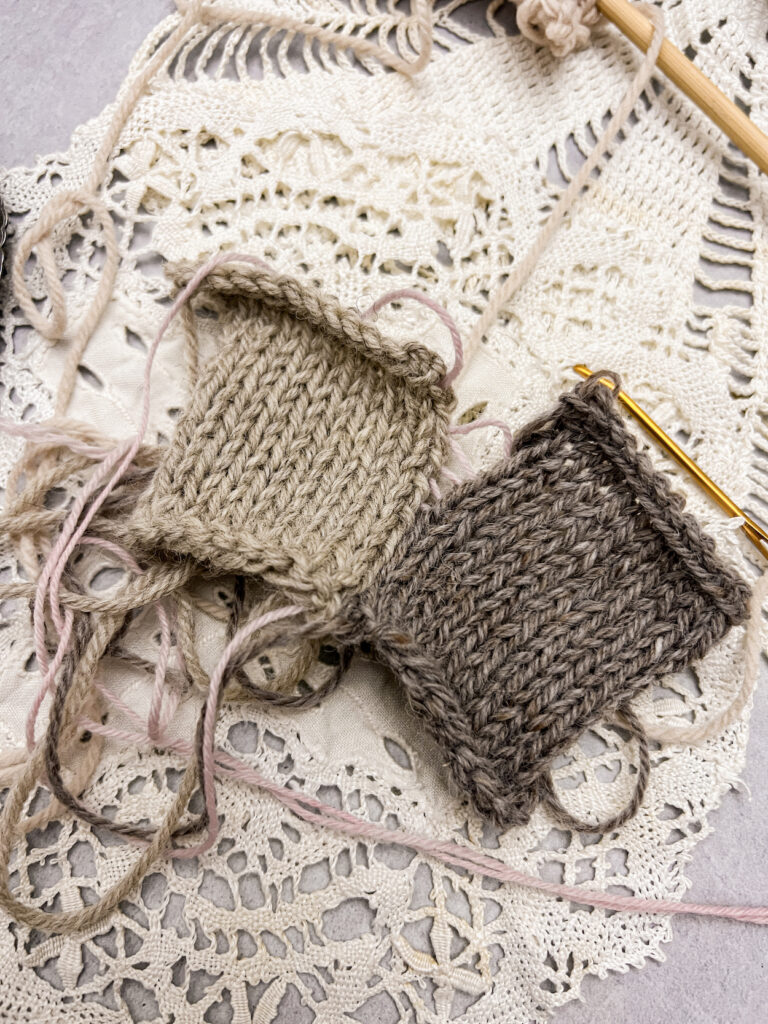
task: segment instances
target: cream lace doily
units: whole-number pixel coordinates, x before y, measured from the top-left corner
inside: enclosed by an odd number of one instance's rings
[[[490,3],[485,21],[454,0],[437,5],[437,54],[415,82],[295,39],[226,24],[198,31],[153,82],[124,131],[104,193],[121,231],[122,261],[114,298],[83,359],[72,414],[118,437],[131,434],[146,349],[160,322],[169,290],[157,260],[199,259],[222,248],[253,252],[361,307],[394,287],[419,287],[446,306],[466,334],[496,283],[529,245],[556,198],[626,88],[638,55],[611,27],[598,27],[591,47],[560,62],[509,31],[514,19],[506,5]],[[578,995],[582,979],[656,958],[671,932],[667,919],[592,910],[439,866],[401,847],[359,842],[309,827],[257,791],[231,782],[219,784],[224,838],[199,862],[158,863],[134,897],[94,933],[54,939],[5,922],[0,932],[0,1018],[10,1020],[278,1022],[531,1022]],[[676,435],[729,494],[759,515],[766,503],[767,296],[766,183],[676,91],[659,84],[652,102],[641,103],[603,170],[490,336],[460,386],[458,416],[479,407],[519,428],[573,382],[572,363],[615,369],[654,418]],[[269,774],[366,818],[446,837],[461,834],[529,874],[624,894],[682,897],[687,888],[683,867],[745,759],[746,720],[701,747],[655,749],[648,796],[637,818],[611,835],[576,835],[554,828],[540,810],[528,826],[501,835],[467,814],[446,788],[440,759],[389,678],[360,658],[335,696],[317,710],[294,716],[229,706],[220,720],[219,742]],[[768,129],[768,12],[762,0],[665,0],[668,35]],[[114,882],[136,855],[134,848],[67,818],[29,837],[14,865],[20,893],[39,906],[74,909]],[[623,804],[633,785],[632,747],[607,724],[590,732],[557,767],[564,800],[580,816]],[[18,419],[46,418],[65,353],[37,339],[5,292],[2,414]],[[86,799],[129,820],[158,818],[181,774],[174,757],[110,748]],[[736,631],[700,665],[649,693],[638,704],[643,717],[689,721],[718,711],[740,685],[743,632]],[[57,189],[83,181],[111,109],[75,133],[69,152],[7,173],[2,184],[18,235]],[[37,681],[27,609],[7,603],[0,633],[0,741],[18,746]],[[85,307],[103,256],[97,228],[77,217],[58,229],[55,248],[74,309]],[[186,399],[178,329],[163,343],[156,367],[151,441],[166,440]],[[378,20],[381,37],[399,38],[407,4],[292,0],[280,5],[301,17],[328,10],[349,27]],[[751,579],[749,544],[682,476],[677,482],[727,558]],[[444,352],[448,342],[428,311],[409,306],[379,314],[380,327],[395,337],[419,336]],[[109,669],[108,684],[135,707],[145,707],[151,683],[131,670]],[[465,447],[475,465],[487,465],[501,452],[500,438],[475,434]],[[177,20],[173,15],[151,34],[132,64],[138,69]],[[4,441],[0,462],[5,477],[18,448]],[[213,664],[221,639],[211,629],[204,655]],[[116,585],[95,560],[93,587]],[[187,732],[195,712],[183,706],[177,730]],[[5,551],[3,580],[20,571]]]

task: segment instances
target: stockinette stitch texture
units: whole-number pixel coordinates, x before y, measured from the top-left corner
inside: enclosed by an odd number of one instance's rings
[[[152,483],[131,520],[134,539],[151,551],[188,555],[213,570],[259,576],[291,600],[332,615],[339,607],[343,595],[366,587],[389,560],[444,460],[449,412],[455,403],[451,390],[440,385],[446,372],[442,359],[420,344],[391,342],[353,310],[290,277],[243,265],[229,264],[213,270],[195,301],[218,315],[219,347],[202,374]],[[174,273],[179,285],[191,277],[191,267],[179,266]]]
[[[613,393],[594,377],[563,396],[553,412],[530,424],[515,439],[511,456],[489,472],[456,488],[437,504],[422,509],[394,557],[373,586],[347,610],[347,623],[336,632],[368,642],[402,682],[412,705],[441,747],[453,781],[479,812],[505,826],[523,824],[543,799],[569,827],[611,829],[637,812],[649,770],[647,743],[629,704],[642,688],[696,660],[747,614],[749,588],[717,558],[714,547],[663,475],[655,471],[620,418]],[[550,772],[552,761],[598,720],[616,717],[641,741],[635,794],[629,805],[605,823],[581,823],[572,818],[555,797]]]

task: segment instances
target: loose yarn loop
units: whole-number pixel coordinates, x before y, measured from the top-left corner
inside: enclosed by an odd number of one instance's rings
[[[12,281],[15,295],[25,315],[34,329],[50,342],[55,343],[66,338],[72,346],[72,351],[57,393],[56,413],[63,414],[74,386],[73,376],[88,341],[112,295],[119,262],[118,242],[109,210],[103,202],[84,188],[70,192],[59,193],[46,205],[35,225],[21,237],[13,264]],[[71,336],[67,336],[68,326],[65,295],[55,262],[51,237],[54,230],[61,222],[91,211],[102,228],[105,251],[105,262],[95,296]],[[36,247],[51,303],[51,319],[46,318],[37,310],[24,277],[24,268],[32,252]]]
[[[635,783],[631,797],[624,807],[611,816],[596,822],[588,822],[578,818],[565,807],[555,789],[551,774],[546,774],[541,777],[539,790],[541,798],[558,824],[565,828],[580,832],[596,832],[606,834],[619,828],[635,816],[642,804],[650,775],[650,758],[648,736],[638,717],[627,702],[617,706],[615,718],[628,730],[630,737],[637,741],[638,753]]]
[[[455,322],[443,307],[423,293],[415,289],[407,288],[392,291],[378,298],[362,316],[366,319],[375,315],[387,304],[405,299],[417,301],[433,311],[448,329],[453,346],[454,358],[452,367],[445,375],[442,381],[442,386],[446,388],[450,386],[459,375],[463,367],[464,361],[462,340]]]
[[[103,919],[141,879],[157,856],[169,846],[173,828],[184,812],[195,786],[197,772],[195,763],[189,764],[170,812],[146,849],[119,883],[97,903],[71,913],[50,913],[23,903],[12,894],[9,883],[9,862],[13,844],[23,808],[44,767],[45,748],[40,744],[27,762],[24,772],[7,796],[0,818],[0,907],[28,927],[54,931],[69,932],[83,930]],[[93,674],[109,642],[122,623],[124,616],[105,616],[96,626],[78,665],[70,696],[75,707],[81,708],[86,700]]]
[[[12,281],[15,294],[26,316],[43,337],[54,343],[62,339],[68,331],[68,320],[65,294],[54,263],[51,236],[57,224],[77,214],[92,210],[102,227],[105,250],[105,260],[100,283],[84,317],[72,334],[72,345],[57,394],[55,413],[63,415],[69,404],[75,384],[77,367],[83,352],[111,297],[119,263],[119,249],[116,230],[109,211],[98,195],[112,153],[135,105],[156,72],[175,52],[198,16],[199,0],[194,1],[174,29],[135,78],[127,82],[118,99],[117,106],[92,165],[87,181],[81,189],[55,194],[42,210],[35,226],[21,240],[13,262]],[[24,276],[26,263],[36,246],[42,267],[51,307],[51,317],[48,321],[37,312]]]
[[[538,45],[545,46],[558,58],[564,58],[574,51],[585,47],[589,44],[592,29],[600,19],[600,13],[597,7],[597,0],[514,0],[517,7],[517,24],[522,34]]]

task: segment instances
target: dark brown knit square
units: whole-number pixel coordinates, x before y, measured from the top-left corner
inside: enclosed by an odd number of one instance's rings
[[[715,555],[713,543],[683,509],[684,501],[652,467],[619,416],[612,393],[594,378],[562,397],[554,411],[517,435],[512,456],[488,473],[457,488],[436,505],[421,511],[394,559],[362,600],[363,631],[401,680],[413,706],[443,748],[454,782],[480,812],[505,825],[526,823],[537,802],[548,794],[551,763],[593,723],[620,710],[644,687],[663,674],[679,670],[704,653],[746,615],[749,590]]]
[[[285,591],[287,598],[328,610],[343,592],[365,586],[389,559],[426,495],[442,461],[452,393],[440,386],[446,369],[439,358],[421,345],[391,343],[355,312],[292,279],[230,263],[210,274],[199,301],[215,305],[221,336],[218,351],[206,367],[150,489],[133,518],[137,536],[149,547],[186,555],[216,569],[258,575]]]

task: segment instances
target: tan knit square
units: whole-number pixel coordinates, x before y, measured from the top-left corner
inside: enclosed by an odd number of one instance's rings
[[[390,555],[429,491],[429,481],[443,461],[448,416],[453,394],[439,385],[446,371],[441,359],[421,345],[388,342],[355,312],[292,279],[233,264],[221,267],[209,277],[199,300],[219,312],[220,349],[205,368],[151,486],[133,516],[138,539],[150,548],[189,556],[214,569],[258,575],[283,590],[289,599],[332,610],[342,593],[366,586]]]

